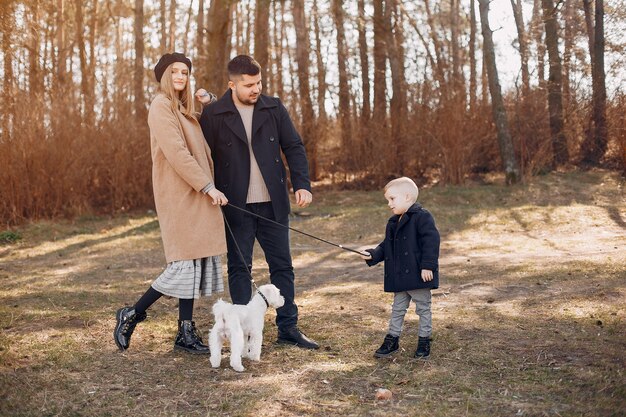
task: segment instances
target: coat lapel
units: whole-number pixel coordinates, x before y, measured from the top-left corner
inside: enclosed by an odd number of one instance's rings
[[[238,112],[232,113],[223,119],[225,123],[232,132],[240,139],[245,143],[248,144],[247,136],[245,130],[242,120]]]
[[[244,126],[239,113],[232,99],[232,90],[228,89],[222,97],[214,104],[213,103],[215,114],[224,114],[224,122],[231,131],[242,141],[247,144],[248,142]]]
[[[270,112],[264,110],[268,108],[277,107],[275,103],[271,101],[265,96],[261,95],[254,109],[253,117],[252,130],[252,135],[253,141],[257,131],[271,118]]]

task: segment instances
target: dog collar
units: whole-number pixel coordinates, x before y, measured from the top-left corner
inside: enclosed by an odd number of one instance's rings
[[[262,298],[265,302],[268,309],[270,306],[270,305],[267,299],[264,294],[259,291],[261,290],[257,290],[257,292]]]

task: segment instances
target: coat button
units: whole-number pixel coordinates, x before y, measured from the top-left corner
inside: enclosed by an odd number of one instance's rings
[[[275,139],[272,135],[269,139],[270,142],[274,142],[275,140]]]
[[[232,142],[230,140],[228,143],[227,141],[227,146],[230,146],[228,147],[232,146]]]
[[[284,183],[284,179],[282,177],[280,180],[281,183]]]
[[[405,252],[404,255],[407,256],[408,256],[408,252]]]
[[[279,158],[275,158],[275,163],[279,163]]]
[[[406,269],[405,272],[406,273],[408,274],[409,273],[409,269]]]
[[[224,184],[223,187],[225,189],[229,188],[228,187],[228,184]]]
[[[408,238],[405,236],[403,236],[403,240],[406,240]]]
[[[226,162],[225,165],[225,167],[229,167],[230,163],[228,162]]]

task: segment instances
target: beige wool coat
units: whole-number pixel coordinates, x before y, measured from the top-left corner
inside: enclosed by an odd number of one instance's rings
[[[213,182],[214,174],[211,152],[204,138],[200,125],[196,119],[188,119],[179,111],[173,111],[168,98],[162,94],[158,94],[151,103],[148,118],[151,142],[153,193],[167,263],[182,260],[189,260],[224,254],[226,250],[225,229],[220,207],[212,204],[212,198],[200,192],[209,182]]]

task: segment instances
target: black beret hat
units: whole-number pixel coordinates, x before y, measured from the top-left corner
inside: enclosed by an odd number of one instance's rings
[[[160,58],[155,67],[154,70],[157,82],[161,83],[160,82],[163,74],[167,67],[172,64],[176,62],[180,62],[186,64],[191,72],[192,65],[191,60],[187,58],[184,54],[175,52],[170,54],[165,54]]]

